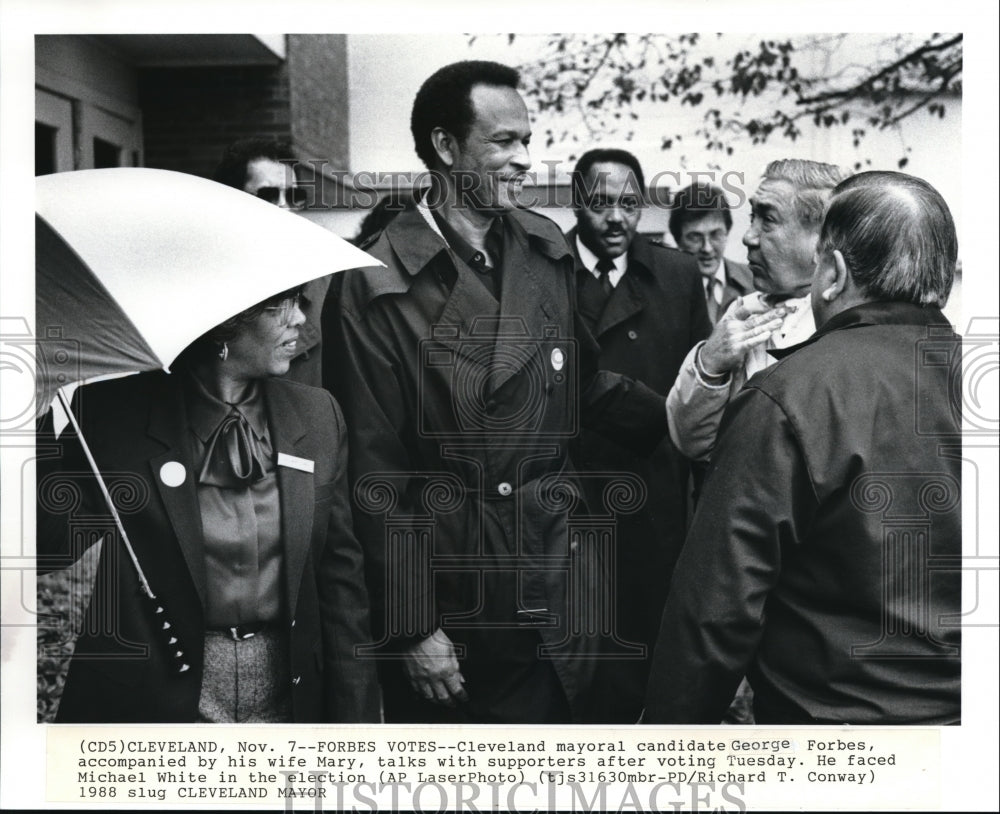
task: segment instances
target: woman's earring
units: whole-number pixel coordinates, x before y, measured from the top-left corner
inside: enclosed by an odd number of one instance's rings
[[[218,356],[220,360],[225,361],[228,357],[229,351],[228,347],[228,343],[223,342],[218,352]]]

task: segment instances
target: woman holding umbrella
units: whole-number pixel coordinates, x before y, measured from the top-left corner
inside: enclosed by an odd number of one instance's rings
[[[62,456],[39,464],[39,570],[63,567],[80,556],[87,545],[105,536],[90,606],[73,657],[57,717],[60,722],[261,722],[378,721],[378,691],[372,662],[354,658],[354,648],[369,641],[368,610],[361,550],[353,535],[347,489],[346,434],[340,410],[328,392],[276,378],[287,371],[303,319],[296,289],[256,304],[209,331],[182,352],[168,373],[157,371],[91,384],[76,391],[72,411],[140,565],[140,580],[117,536],[78,435],[61,442]],[[138,587],[145,579],[158,599],[151,612]]]
[[[71,565],[92,544],[103,539],[94,587],[56,718],[58,722],[377,721],[378,689],[372,662],[355,658],[355,648],[370,641],[361,549],[353,534],[347,490],[346,432],[340,410],[328,392],[282,379],[294,354],[303,318],[296,296],[322,257],[323,275],[376,261],[326,230],[237,190],[184,173],[146,168],[113,168],[59,173],[36,178],[36,336],[35,404],[48,405],[58,390],[73,426],[57,439],[40,433],[38,441],[38,568],[46,572]],[[73,382],[138,372],[78,388],[71,409],[59,389]]]

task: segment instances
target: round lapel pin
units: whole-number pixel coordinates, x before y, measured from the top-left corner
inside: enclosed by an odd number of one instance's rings
[[[159,472],[161,481],[168,487],[178,487],[185,481],[186,475],[186,469],[182,463],[175,461],[171,461],[162,465]]]

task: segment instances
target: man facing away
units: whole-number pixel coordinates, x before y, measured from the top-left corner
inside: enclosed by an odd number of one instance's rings
[[[709,316],[714,325],[724,315],[733,301],[753,292],[753,279],[748,266],[725,257],[725,251],[732,225],[731,207],[722,190],[712,185],[693,184],[679,191],[671,203],[669,230],[677,246],[695,257],[702,277]]]
[[[668,392],[689,349],[711,333],[697,264],[682,252],[657,245],[636,234],[646,197],[643,173],[638,159],[626,150],[596,149],[588,151],[576,163],[572,178],[576,227],[566,235],[574,252],[580,311],[600,345],[599,368],[622,373],[660,392]],[[670,575],[684,540],[687,524],[688,462],[666,438],[651,455],[639,454],[587,429],[581,437],[579,462],[591,507],[601,507],[604,491],[618,472],[629,472],[640,480],[646,498],[640,509],[617,518],[614,563],[616,630],[624,640],[641,645],[642,650],[626,658],[603,659],[598,663],[593,721],[633,724],[641,714],[650,657],[658,628]]]
[[[773,363],[769,350],[790,346],[807,338],[815,329],[809,298],[814,251],[829,194],[846,174],[836,166],[808,160],[788,159],[771,162],[751,202],[751,224],[743,238],[756,293],[736,299],[707,339],[690,352],[668,396],[668,415],[671,439],[686,456],[695,461],[707,461],[715,443],[721,417],[728,402],[753,374]]]
[[[811,300],[818,330],[806,341],[777,353],[782,360],[752,378],[727,408],[705,489],[667,601],[649,683],[645,722],[670,724],[717,723],[745,670],[755,693],[755,719],[762,724],[954,724],[960,721],[961,510],[961,416],[952,386],[961,376],[961,343],[940,311],[950,293],[957,257],[957,239],[951,215],[941,196],[925,181],[896,172],[865,172],[843,182],[834,190],[817,249]]]
[[[282,208],[292,210],[302,209],[307,203],[306,190],[299,186],[295,171],[296,160],[289,145],[275,139],[255,137],[236,141],[227,148],[213,176],[213,180],[241,190]],[[322,348],[320,319],[324,300],[332,278],[328,275],[311,280],[305,285],[300,298],[300,307],[307,320],[300,326],[297,352],[285,377],[312,386],[322,386]]]
[[[570,534],[571,510],[578,503],[567,452],[582,420],[639,448],[652,449],[665,435],[665,400],[646,386],[595,369],[596,344],[576,317],[572,256],[553,222],[517,208],[517,197],[529,166],[530,125],[515,70],[497,63],[472,61],[442,67],[423,84],[414,102],[410,124],[418,154],[431,171],[431,184],[416,205],[397,214],[367,250],[387,267],[346,272],[337,302],[324,316],[337,353],[324,375],[348,413],[358,534],[363,542],[379,641],[368,652],[380,660],[387,721],[564,722],[584,719],[592,687],[593,655],[614,632],[596,628],[593,603],[607,587],[598,544]]]

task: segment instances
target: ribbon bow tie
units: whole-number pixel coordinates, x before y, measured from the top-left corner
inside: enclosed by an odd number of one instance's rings
[[[200,483],[227,488],[239,488],[248,486],[264,478],[263,453],[245,417],[235,408],[221,422],[209,440],[199,478]]]

